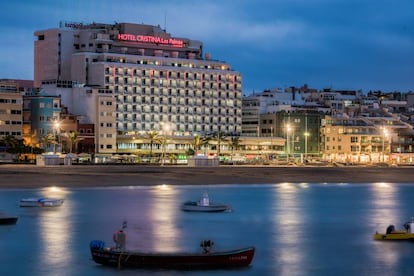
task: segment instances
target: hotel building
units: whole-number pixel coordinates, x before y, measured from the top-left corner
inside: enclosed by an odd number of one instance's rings
[[[174,37],[158,26],[126,23],[104,24],[95,23],[89,24],[62,22],[59,28],[36,31],[34,75],[35,86],[50,94],[61,97],[62,105],[68,108],[70,113],[80,116],[82,123],[93,123],[95,127],[95,149],[97,153],[114,153],[119,148],[132,153],[139,146],[131,142],[138,136],[142,136],[150,131],[167,132],[165,126],[169,127],[168,134],[177,137],[191,137],[196,134],[204,135],[216,132],[222,132],[230,135],[241,134],[242,78],[240,73],[231,69],[230,65],[222,61],[212,60],[209,54],[203,54],[203,44],[199,41]]]

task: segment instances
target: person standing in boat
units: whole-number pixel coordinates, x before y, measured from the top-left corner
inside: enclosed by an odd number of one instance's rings
[[[113,240],[115,243],[115,249],[117,249],[123,251],[125,250],[126,246],[126,236],[127,234],[125,230],[124,230],[126,227],[126,222],[124,222],[122,228],[119,230],[115,231],[115,232],[113,235]]]
[[[210,204],[209,197],[207,192],[205,192],[199,200],[198,205],[201,206],[209,206]]]

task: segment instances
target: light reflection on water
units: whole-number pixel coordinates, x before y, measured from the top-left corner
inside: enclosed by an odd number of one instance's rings
[[[122,187],[82,189],[54,188],[34,190],[1,190],[0,195],[0,208],[19,215],[18,224],[14,226],[0,227],[0,249],[8,255],[2,254],[3,261],[0,267],[0,275],[26,275],[30,274],[63,275],[118,275],[119,271],[94,264],[90,259],[88,244],[91,239],[103,239],[112,247],[112,233],[121,226],[123,220],[128,221],[128,248],[146,251],[198,251],[199,240],[207,238],[214,240],[218,250],[254,245],[257,251],[251,267],[246,270],[183,273],[190,275],[372,275],[408,275],[413,269],[414,246],[410,243],[390,243],[373,241],[372,236],[376,230],[383,232],[390,223],[399,227],[414,214],[411,203],[414,196],[414,185],[386,183],[358,184],[346,184],[281,183],[272,185],[232,185],[186,186]],[[196,199],[207,189],[212,200],[232,205],[233,213],[206,214],[182,212],[179,208],[183,201]],[[18,199],[29,196],[63,197],[65,201],[61,207],[48,209],[27,209],[18,207]],[[165,275],[165,272],[140,270],[139,275]],[[123,275],[136,275],[136,271],[122,271]],[[30,256],[24,264],[20,260],[25,256]],[[184,272],[172,272],[168,275],[180,275]]]
[[[177,243],[180,234],[175,222],[177,215],[178,207],[174,199],[176,198],[178,191],[166,185],[158,186],[150,191],[152,200],[151,204],[148,211],[150,217],[158,219],[152,221],[151,234],[153,242],[148,250],[158,252],[162,251],[173,252],[180,246]]]
[[[33,210],[39,212],[39,226],[41,231],[39,231],[41,242],[45,249],[40,252],[46,267],[64,267],[65,262],[71,262],[72,254],[67,254],[69,245],[71,245],[72,225],[68,219],[71,217],[71,202],[64,202],[64,205],[57,207],[47,207],[43,210]],[[41,189],[40,194],[42,197],[51,198],[61,198],[65,199],[70,193],[68,189],[56,187],[50,187]]]
[[[303,212],[300,209],[300,204],[298,194],[303,185],[299,185],[290,183],[282,183],[278,188],[274,190],[274,201],[276,205],[274,231],[279,233],[275,235],[276,243],[285,249],[278,256],[278,263],[281,267],[279,273],[283,274],[294,273],[291,269],[297,263],[302,263],[305,257],[306,251],[301,247],[296,245],[303,243],[303,237],[301,229],[306,223]]]
[[[394,224],[395,221],[402,217],[398,198],[397,187],[391,183],[374,183],[372,186],[372,199],[373,215],[372,213],[370,224],[375,225],[376,231],[380,233],[385,233],[387,225],[393,224],[398,228],[400,223]],[[377,262],[385,267],[391,267],[396,265],[400,256],[400,251],[394,242],[387,243],[374,241],[373,249],[375,252],[374,256]]]

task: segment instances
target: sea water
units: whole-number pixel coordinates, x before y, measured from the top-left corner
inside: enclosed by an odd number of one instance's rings
[[[326,183],[282,183],[270,185],[216,185],[121,187],[99,188],[60,188],[52,187],[40,189],[0,189],[0,210],[19,217],[16,225],[0,226],[0,275],[209,275],[414,275],[414,242],[388,242],[372,240],[375,231],[384,232],[389,223],[399,228],[414,215],[414,185],[393,183],[332,184]],[[207,239],[214,241],[214,249],[219,251],[250,246],[256,246],[256,253],[250,267],[244,269],[203,271],[150,270],[142,269],[134,270],[105,267],[94,263],[89,252],[89,242],[95,239],[104,240],[108,246],[113,246],[112,235],[120,226],[127,220],[127,248],[150,252],[200,252],[199,241]],[[221,213],[194,213],[180,211],[180,204],[188,200],[197,200],[204,192],[208,192],[211,202],[230,204],[233,211]],[[22,208],[18,206],[19,199],[34,196],[61,197],[66,200],[62,206],[55,208]]]

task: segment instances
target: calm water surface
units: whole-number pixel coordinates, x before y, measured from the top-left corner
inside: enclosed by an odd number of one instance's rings
[[[386,183],[346,184],[298,184],[282,183],[271,185],[167,186],[145,187],[88,188],[79,189],[55,188],[28,190],[0,190],[0,209],[20,218],[15,226],[0,226],[0,275],[204,275],[414,275],[414,242],[380,242],[372,240],[372,234],[377,230],[383,232],[390,223],[399,228],[414,215],[414,185]],[[216,251],[254,245],[257,253],[250,268],[237,270],[195,271],[151,270],[119,270],[98,265],[91,260],[88,244],[91,239],[103,239],[112,247],[112,233],[121,226],[123,219],[128,221],[128,248],[146,251],[199,252],[199,242],[204,239],[214,240]],[[205,191],[209,192],[210,201],[231,204],[234,211],[227,213],[187,213],[180,210],[178,205],[187,200],[195,200]],[[65,202],[61,207],[52,209],[18,208],[18,199],[32,196],[64,197]]]

